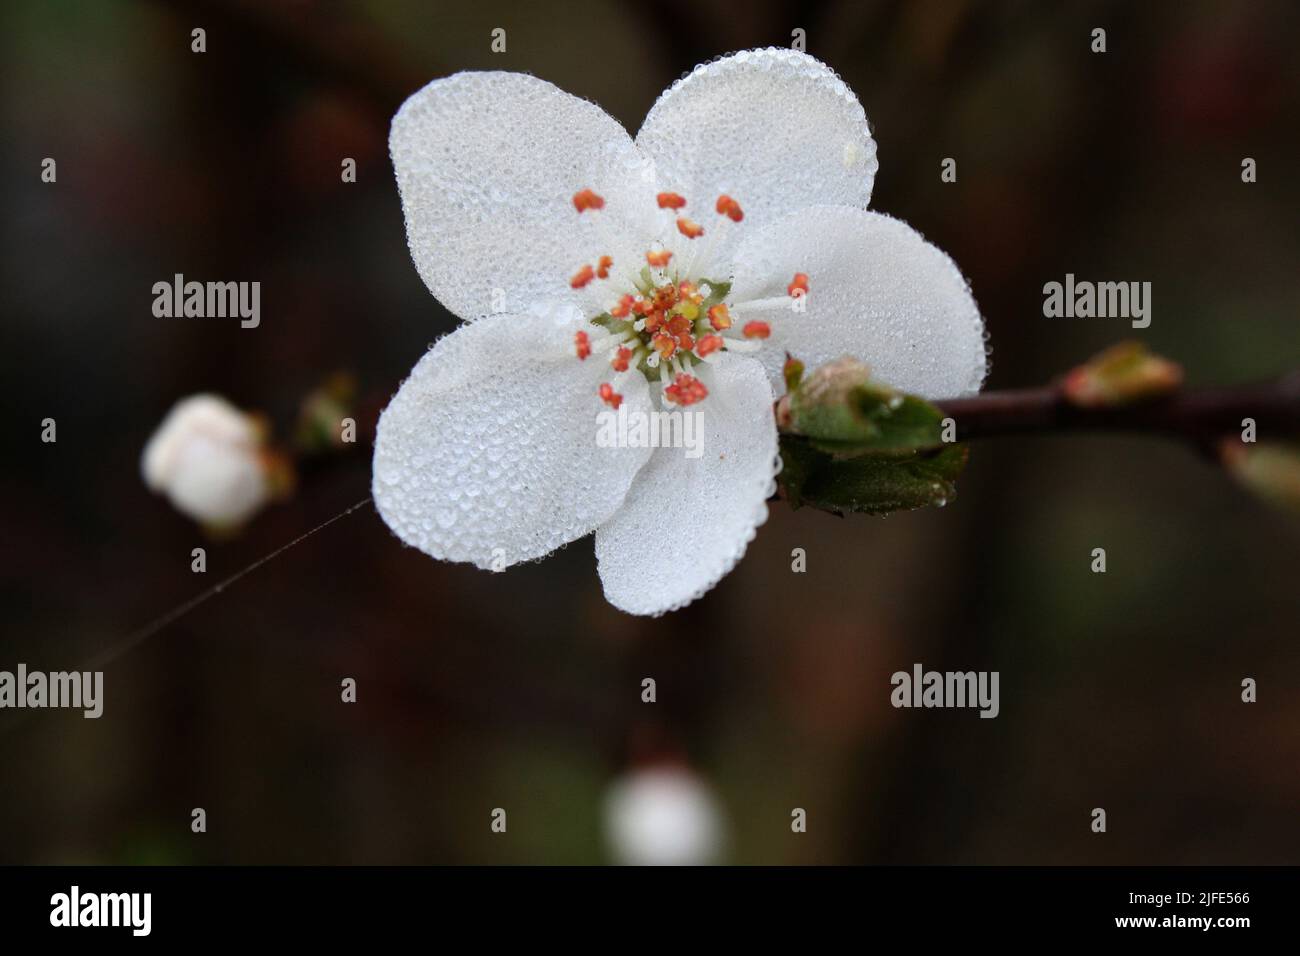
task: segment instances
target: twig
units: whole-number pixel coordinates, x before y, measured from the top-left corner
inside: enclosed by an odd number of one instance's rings
[[[1254,419],[1258,435],[1300,435],[1300,370],[1272,382],[1249,385],[1182,390],[1166,397],[1117,407],[1082,408],[1068,403],[1057,386],[989,392],[970,398],[940,400],[934,403],[955,421],[958,441],[1018,434],[1075,431],[1121,431],[1179,438],[1203,447],[1226,435],[1243,429],[1243,419]]]

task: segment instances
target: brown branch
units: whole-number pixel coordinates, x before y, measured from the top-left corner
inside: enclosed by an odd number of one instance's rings
[[[1118,431],[1179,438],[1205,448],[1228,434],[1241,432],[1243,418],[1254,418],[1259,436],[1294,436],[1300,433],[1300,370],[1272,382],[1240,386],[1180,390],[1166,397],[1117,407],[1082,408],[1068,403],[1057,386],[989,392],[970,398],[940,400],[934,403],[955,421],[958,440],[1022,434],[1074,431]]]

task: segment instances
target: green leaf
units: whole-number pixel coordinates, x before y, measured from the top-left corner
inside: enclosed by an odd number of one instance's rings
[[[841,515],[850,512],[878,515],[932,505],[941,507],[956,496],[956,481],[967,461],[967,448],[959,445],[948,445],[936,451],[907,454],[874,454],[842,459],[815,448],[810,441],[796,436],[782,435],[780,444],[783,468],[780,478],[783,491],[792,508],[810,506]]]
[[[701,304],[701,311],[706,313],[708,308],[724,301],[729,294],[732,287],[732,282],[728,281],[708,279],[701,279],[697,285],[707,285],[711,291]]]
[[[938,408],[918,397],[904,394],[883,384],[870,380],[867,367],[851,359],[841,359],[816,370],[791,391],[778,413],[785,430],[808,438],[816,449],[840,457],[851,457],[870,453],[887,454],[941,447],[943,415]]]
[[[596,316],[589,320],[591,323],[602,327],[612,333],[623,333],[632,329],[633,325],[632,320],[616,318],[606,312]]]
[[[812,448],[808,442],[797,437],[783,434],[779,436],[779,450],[782,466],[778,479],[781,494],[795,511],[806,504],[814,504],[804,500],[804,490],[810,483],[822,460],[828,457]]]

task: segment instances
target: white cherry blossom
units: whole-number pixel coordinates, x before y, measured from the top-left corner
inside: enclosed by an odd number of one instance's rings
[[[153,492],[165,494],[177,509],[194,520],[213,527],[231,527],[245,522],[274,495],[264,433],[255,420],[219,396],[201,393],[181,400],[173,407],[148,442],[142,456],[142,474],[147,485]]]
[[[685,866],[708,865],[718,862],[725,842],[725,820],[720,804],[711,789],[698,777],[684,766],[666,765],[638,769],[616,780],[607,790],[604,800],[604,828],[608,849],[616,863],[635,866]]]
[[[771,403],[783,390],[781,368],[787,351],[811,368],[848,354],[869,364],[882,382],[926,397],[977,393],[987,370],[982,320],[963,277],[949,258],[901,221],[866,210],[878,162],[865,114],[853,93],[826,65],[796,50],[745,51],[701,66],[661,95],[634,140],[603,110],[530,75],[469,71],[432,82],[408,99],[393,120],[390,143],[414,264],[434,295],[465,322],[423,356],[379,419],[372,489],[379,512],[399,538],[433,557],[495,569],[533,559],[594,531],[599,573],[609,602],[632,614],[658,615],[692,602],[734,567],[765,517],[780,461]],[[639,413],[684,409],[701,414],[704,454],[692,459],[674,448],[602,447],[596,440],[598,412],[618,408]]]

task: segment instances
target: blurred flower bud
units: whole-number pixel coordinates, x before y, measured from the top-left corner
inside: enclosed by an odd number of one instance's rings
[[[1220,446],[1220,454],[1225,467],[1235,480],[1261,498],[1278,507],[1300,514],[1300,445],[1282,442],[1245,443],[1233,438],[1223,440]]]
[[[801,383],[805,372],[805,364],[800,360],[792,356],[787,351],[785,362],[783,366],[783,375],[788,393],[795,391]]]
[[[703,865],[715,862],[722,849],[724,825],[721,809],[712,792],[702,780],[686,768],[678,766],[657,766],[634,770],[611,785],[605,796],[605,823],[607,844],[614,861],[627,865]]]
[[[220,396],[201,394],[183,399],[173,407],[149,441],[142,456],[142,473],[147,486],[156,493],[164,493],[180,512],[213,529],[228,528],[245,522],[271,498],[283,492],[291,482],[288,466],[267,445],[268,431],[264,421],[240,411]]]
[[[345,440],[343,425],[345,419],[355,415],[357,384],[354,376],[347,372],[336,372],[306,396],[301,403],[295,439],[296,448],[306,454],[319,454],[344,448],[350,439]]]
[[[1144,345],[1135,341],[1126,341],[1112,346],[1068,373],[1062,383],[1062,392],[1069,403],[1081,407],[1101,407],[1118,406],[1163,395],[1176,390],[1183,381],[1183,370],[1178,364],[1149,352]]]

